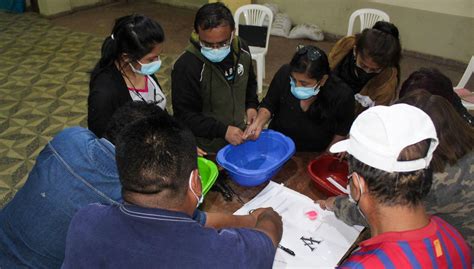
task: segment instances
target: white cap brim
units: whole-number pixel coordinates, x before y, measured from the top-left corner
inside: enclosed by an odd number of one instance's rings
[[[349,139],[348,139],[337,142],[330,147],[330,152],[333,153],[338,153],[347,151],[347,150],[349,146]]]

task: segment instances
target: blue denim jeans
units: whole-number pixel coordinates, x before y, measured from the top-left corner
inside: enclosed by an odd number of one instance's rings
[[[87,129],[80,127],[72,127],[62,131],[47,144],[38,157],[34,166],[23,188],[19,190],[15,197],[0,212],[0,268],[11,268],[25,267],[34,268],[59,268],[64,258],[65,243],[68,226],[73,216],[77,210],[91,203],[115,204],[121,202],[121,187],[115,161],[115,147],[105,139],[99,139]]]

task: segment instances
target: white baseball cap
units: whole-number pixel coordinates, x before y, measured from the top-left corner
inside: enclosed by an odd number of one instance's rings
[[[375,106],[368,109],[359,115],[354,122],[350,130],[349,139],[344,140],[334,144],[329,150],[334,153],[346,151],[360,161],[372,167],[388,172],[406,172],[424,169],[428,167],[438,143],[437,133],[431,118],[424,112],[416,107],[405,104],[397,104],[390,106]],[[420,159],[409,161],[398,161],[399,154],[406,147],[417,143],[426,139],[431,139],[430,146],[426,157]]]

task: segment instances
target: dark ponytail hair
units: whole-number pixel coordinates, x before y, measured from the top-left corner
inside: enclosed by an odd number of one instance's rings
[[[319,81],[322,77],[330,72],[328,60],[327,56],[324,51],[317,47],[310,45],[305,46],[299,46],[290,63],[290,72],[302,73],[307,75],[310,78],[315,79]]]
[[[151,51],[155,45],[164,42],[164,32],[159,23],[145,16],[134,14],[118,18],[115,22],[111,35],[104,40],[101,50],[101,57],[92,72],[91,79],[92,79],[104,69],[113,65],[115,61],[120,59],[121,55],[125,52],[133,62],[140,59]]]
[[[383,32],[391,35],[397,39],[399,39],[399,32],[397,27],[393,24],[389,22],[383,21],[377,21],[372,28]]]
[[[400,72],[401,46],[398,28],[392,23],[383,21],[379,21],[370,29],[364,29],[361,33],[356,35],[356,52],[364,57],[370,57],[370,59],[382,67],[395,67],[398,72],[398,79],[400,82]]]

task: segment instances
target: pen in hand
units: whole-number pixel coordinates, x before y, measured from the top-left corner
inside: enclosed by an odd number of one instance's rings
[[[284,251],[293,256],[295,256],[295,253],[290,249],[283,246],[279,244],[278,243],[278,248],[282,249]]]

